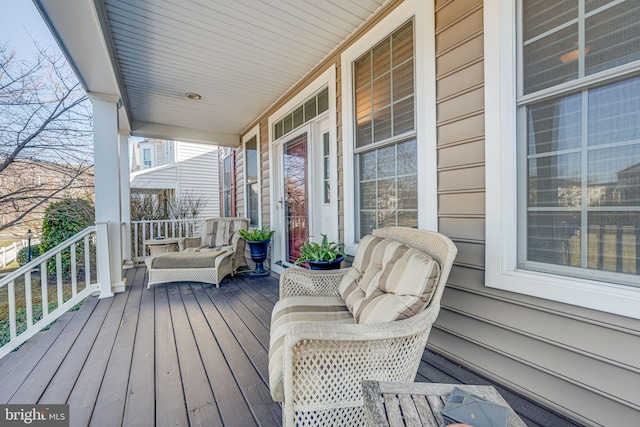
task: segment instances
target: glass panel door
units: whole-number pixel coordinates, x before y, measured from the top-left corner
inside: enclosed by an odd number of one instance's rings
[[[307,180],[308,182],[308,134],[304,133],[284,144],[283,160],[284,202],[285,230],[286,235],[285,242],[285,262],[294,263],[301,253],[299,249],[309,236],[309,210]]]

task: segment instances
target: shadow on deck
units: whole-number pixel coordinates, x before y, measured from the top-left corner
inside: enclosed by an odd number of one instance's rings
[[[278,297],[278,282],[275,278],[250,279],[242,275],[224,281],[219,289],[209,285],[183,283],[156,286],[147,291],[144,267],[126,271],[127,291],[107,299],[88,298],[79,311],[65,314],[47,331],[39,333],[15,352],[0,360],[0,403],[43,404],[69,403],[71,426],[137,426],[141,425],[176,426],[200,425],[271,426],[281,425],[281,406],[271,400],[268,387],[268,352],[270,313]],[[426,350],[416,381],[477,384],[491,383]],[[497,388],[529,426],[568,426],[569,422],[506,390]]]

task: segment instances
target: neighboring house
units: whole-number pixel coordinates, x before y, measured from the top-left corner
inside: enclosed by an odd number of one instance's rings
[[[146,1],[142,12],[131,13],[137,6],[96,0],[68,15],[69,1],[35,0],[93,98],[95,120],[106,132],[96,132],[96,187],[99,217],[119,223],[119,202],[100,186],[118,177],[117,132],[212,143],[230,148],[221,156],[223,215],[257,215],[254,223],[275,228],[270,267],[278,273],[290,264],[297,245],[306,238],[318,239],[322,233],[345,244],[352,255],[361,237],[378,227],[399,225],[437,230],[453,238],[459,250],[428,347],[470,369],[585,425],[636,425],[640,417],[640,207],[638,196],[640,152],[640,9],[639,1],[552,0],[397,0],[293,2],[284,8],[262,1],[232,5],[214,1],[209,9],[183,1],[175,11]],[[114,290],[121,289],[120,229],[115,225],[109,232]],[[160,29],[130,35],[131,28],[154,27],[156,14]],[[146,62],[143,76],[134,60],[137,54]],[[132,23],[120,26],[123,13]]]
[[[93,167],[80,167],[43,161],[21,160],[16,160],[6,168],[0,177],[0,193],[2,197],[0,205],[0,225],[8,224],[36,203],[45,198],[49,198],[48,202],[36,207],[20,221],[18,225],[10,230],[16,233],[22,233],[31,227],[40,227],[45,210],[49,203],[63,198],[92,196],[94,191]]]
[[[177,141],[146,139],[139,142],[132,142],[130,185],[132,198],[149,196],[154,197],[162,204],[176,195],[188,194],[194,197],[202,197],[205,204],[200,217],[209,217],[218,216],[220,211],[219,204],[218,146]]]

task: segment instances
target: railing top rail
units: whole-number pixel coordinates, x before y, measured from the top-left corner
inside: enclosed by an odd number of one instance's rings
[[[177,219],[155,220],[141,220],[131,221],[131,224],[154,223],[158,223],[177,222],[198,222],[204,220],[201,218],[194,218],[190,219]]]
[[[25,274],[40,264],[73,244],[86,236],[97,230],[97,226],[90,226],[56,246],[50,250],[9,274],[0,280],[0,288],[4,286],[11,281]]]

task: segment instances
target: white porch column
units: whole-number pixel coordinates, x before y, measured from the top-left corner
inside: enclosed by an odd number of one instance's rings
[[[113,293],[124,291],[125,287],[122,266],[122,246],[121,213],[119,145],[117,110],[117,98],[89,93],[93,106],[94,154],[94,167],[96,223],[107,223],[108,244],[111,289]],[[107,265],[102,263],[98,265]]]
[[[129,268],[133,267],[131,248],[131,220],[130,197],[129,150],[129,135],[126,133],[121,133],[118,135],[119,141],[120,169],[120,186],[121,208],[122,234],[122,244],[123,264],[124,268]]]

